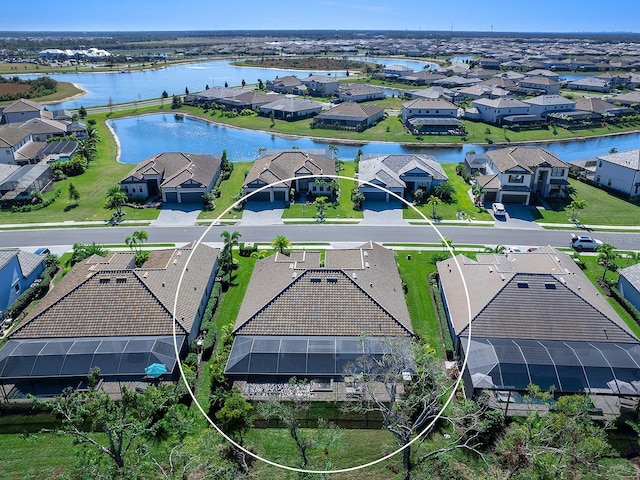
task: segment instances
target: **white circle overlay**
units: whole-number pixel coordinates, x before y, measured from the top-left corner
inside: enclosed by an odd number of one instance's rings
[[[462,373],[466,368],[468,355],[465,355],[462,367],[449,396],[434,419],[419,432],[409,443],[382,457],[366,463],[350,467],[328,470],[309,470],[281,464],[262,457],[240,445],[227,435],[209,416],[204,410],[198,401],[187,381],[181,361],[179,361],[180,355],[177,343],[177,327],[176,316],[178,298],[184,275],[194,253],[212,227],[220,225],[220,221],[225,214],[251,197],[273,186],[291,181],[308,179],[325,178],[350,180],[379,189],[399,200],[419,214],[431,227],[438,235],[450,254],[461,276],[469,315],[467,346],[466,352],[469,351],[471,339],[471,317],[470,298],[466,282],[459,263],[451,246],[431,220],[412,204],[392,191],[378,185],[352,177],[340,175],[323,174],[321,175],[304,175],[282,179],[259,188],[245,195],[222,212],[195,242],[181,273],[178,283],[172,311],[174,348],[181,377],[194,403],[200,412],[208,422],[222,437],[236,448],[255,459],[278,468],[294,472],[314,474],[330,474],[345,473],[364,469],[390,459],[404,450],[428,433],[451,403],[455,394],[459,387],[462,380]]]

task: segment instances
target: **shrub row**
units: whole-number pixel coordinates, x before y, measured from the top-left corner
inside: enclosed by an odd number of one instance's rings
[[[46,207],[50,205],[58,199],[62,193],[62,189],[57,189],[52,197],[43,201],[43,202],[36,204],[30,204],[19,206],[13,206],[11,209],[12,212],[28,212],[38,210]]]
[[[31,286],[20,295],[11,306],[6,310],[6,318],[17,318],[31,302],[45,295],[48,291],[51,280],[57,270],[57,265],[55,264],[46,268],[40,277],[41,281],[37,284]]]
[[[617,300],[623,307],[632,317],[636,323],[640,325],[640,311],[637,310],[633,304],[630,303],[627,299],[623,297],[620,291],[614,286],[610,284],[609,289],[610,287],[611,296]]]
[[[250,257],[252,253],[257,252],[258,248],[257,245],[254,244],[250,246],[246,246],[245,243],[240,243],[239,246],[239,255],[243,257]]]
[[[447,356],[448,359],[453,358],[454,351],[453,350],[453,342],[447,320],[446,318],[445,309],[440,292],[438,284],[438,277],[436,271],[429,276],[430,290],[436,306],[436,315],[437,315],[444,344]]]
[[[220,282],[215,282],[212,289],[202,320],[200,328],[200,333],[204,335],[204,342],[202,346],[203,351],[208,353],[212,349],[215,342],[215,324],[213,320],[213,315],[220,299],[222,288]]]

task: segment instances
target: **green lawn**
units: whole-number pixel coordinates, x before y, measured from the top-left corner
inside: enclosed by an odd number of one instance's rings
[[[580,257],[586,267],[583,271],[600,292],[604,295],[601,289],[596,282],[603,274],[605,268],[597,263],[597,255],[589,254],[582,254]],[[619,303],[614,298],[604,296],[614,309],[627,324],[636,335],[640,337],[640,327]],[[616,260],[616,265],[621,268],[629,266],[630,264],[629,260],[623,257]],[[606,278],[614,282],[618,281],[618,272],[606,271]]]
[[[445,353],[441,339],[439,325],[431,296],[427,279],[429,274],[437,270],[431,260],[434,251],[396,250],[396,257],[400,275],[407,285],[407,291],[405,298],[408,307],[413,329],[418,336],[435,348],[438,356],[442,357]],[[412,256],[408,261],[408,254]]]
[[[354,187],[356,181],[342,178],[339,179],[340,189],[340,197],[338,202],[332,204],[328,204],[325,214],[325,219],[359,219],[363,218],[363,212],[360,210],[354,210],[351,198],[351,191]],[[311,219],[316,218],[316,210],[313,205],[301,203],[295,203],[285,207],[282,218],[307,218]],[[345,161],[343,164],[343,170],[338,173],[339,175],[352,178],[355,176],[355,162]]]
[[[31,480],[49,479],[53,480],[69,478],[69,474],[77,460],[77,451],[70,436],[59,436],[53,433],[38,433],[27,435],[15,434],[0,434],[0,448],[2,452],[2,465],[0,473],[0,478],[7,480]]]
[[[570,185],[576,189],[576,194],[571,198],[584,200],[586,204],[585,209],[579,211],[577,216],[581,223],[589,225],[620,225],[625,226],[640,225],[640,206],[614,196],[603,190],[574,179],[569,179]],[[554,210],[539,210],[541,218],[536,221],[540,223],[569,223],[570,213],[566,207],[566,203],[556,202],[549,203]]]
[[[251,168],[252,162],[233,162],[234,169],[229,179],[225,180],[220,185],[221,196],[216,199],[216,209],[209,211],[202,211],[198,218],[201,220],[208,219],[216,219],[225,210],[235,203],[234,196],[241,192],[245,177],[245,173]],[[232,209],[221,218],[226,219],[236,219],[242,217],[242,210],[236,210]]]
[[[336,445],[328,450],[328,455],[318,449],[312,450],[310,460],[313,465],[323,466],[330,462],[330,466],[334,469],[351,467],[378,459],[384,454],[392,452],[397,447],[391,434],[383,430],[362,430],[342,429],[340,433],[340,437]],[[253,446],[258,454],[272,461],[299,468],[299,457],[294,443],[286,429],[253,429],[247,435],[247,444]],[[401,456],[397,455],[391,459],[375,466],[352,472],[332,475],[330,479],[341,480],[377,480],[398,479],[402,478]],[[255,462],[252,471],[253,475],[261,480],[292,480],[301,478],[297,473],[284,471],[260,462]],[[400,473],[394,474],[389,466]]]
[[[464,212],[466,219],[485,220],[493,220],[490,214],[484,209],[480,209],[474,205],[467,191],[472,188],[469,184],[465,183],[463,179],[455,173],[456,164],[447,163],[442,165],[449,179],[449,182],[456,188],[456,202],[450,203],[443,203],[437,206],[436,214],[442,219],[449,220],[454,220],[458,219],[458,212]],[[420,215],[411,208],[406,208],[402,217],[409,220],[414,219],[423,219]],[[417,207],[427,218],[431,218],[432,212],[432,207],[425,204]]]

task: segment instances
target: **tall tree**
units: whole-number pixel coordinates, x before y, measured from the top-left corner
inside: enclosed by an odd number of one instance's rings
[[[272,240],[271,244],[274,248],[278,249],[281,254],[284,253],[285,249],[290,247],[291,243],[289,239],[284,235],[278,235]]]
[[[570,211],[571,218],[569,219],[572,221],[577,221],[577,213],[579,210],[583,210],[586,206],[587,205],[585,201],[581,199],[575,199],[570,203],[569,203],[568,207]]]
[[[121,217],[123,212],[122,211],[122,206],[128,201],[128,197],[119,184],[116,184],[107,191],[107,197],[106,208],[117,211],[115,213],[116,216]]]
[[[431,217],[435,219],[436,217],[437,219],[437,208],[442,202],[442,200],[438,197],[434,195],[431,195],[428,199],[426,203],[432,208],[432,212]]]
[[[220,268],[226,272],[230,272],[233,268],[233,247],[238,244],[241,235],[239,232],[235,231],[231,233],[225,230],[221,234],[224,243],[222,251],[220,253]]]
[[[434,191],[435,195],[439,197],[442,201],[447,202],[453,201],[455,197],[456,191],[455,187],[450,181],[446,181],[437,185]]]
[[[602,277],[602,281],[604,281],[606,276],[607,271],[615,271],[617,267],[615,261],[619,256],[618,252],[616,251],[614,246],[610,244],[604,243],[597,248],[598,256],[597,262],[604,267],[604,269]]]
[[[360,393],[360,400],[347,403],[346,408],[361,414],[376,412],[381,416],[384,428],[394,436],[399,447],[405,447],[402,453],[405,479],[410,479],[412,470],[410,441],[428,425],[439,413],[441,405],[440,400],[447,392],[449,387],[440,362],[433,357],[433,349],[425,345],[412,345],[408,342],[398,339],[390,339],[383,342],[384,355],[373,354],[368,351],[345,368],[345,375],[353,378]],[[406,382],[403,376],[414,371],[411,382]],[[364,344],[367,349],[369,344],[364,337]]]
[[[68,194],[69,200],[77,204],[80,198],[80,194],[77,189],[73,183],[69,183],[68,188]]]
[[[175,402],[174,386],[162,387],[150,387],[142,393],[138,393],[125,387],[121,389],[121,398],[117,401],[104,391],[95,388],[95,381],[92,381],[88,391],[70,390],[52,402],[41,402],[34,398],[36,404],[49,410],[62,420],[58,433],[72,436],[75,443],[84,447],[90,454],[88,458],[93,459],[85,468],[86,477],[107,478],[139,478],[141,462],[145,459],[144,452],[154,436],[159,426],[156,420],[164,414],[170,404]],[[99,437],[90,432],[101,432]]]

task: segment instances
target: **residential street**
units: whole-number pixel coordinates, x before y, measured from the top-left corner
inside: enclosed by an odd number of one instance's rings
[[[239,231],[242,235],[241,241],[268,243],[278,235],[285,235],[293,242],[363,242],[371,240],[383,243],[439,243],[440,239],[435,231],[428,226],[385,226],[309,224],[310,225],[213,226],[202,241],[209,242],[221,242],[220,233],[225,230]],[[125,238],[136,230],[145,229],[149,234],[148,243],[179,243],[197,240],[205,231],[207,227],[163,227],[157,226],[135,227],[119,226],[114,227],[17,230],[0,232],[0,247],[39,247],[70,246],[77,242],[109,244],[123,243]],[[440,230],[443,236],[452,239],[454,245],[462,244],[527,246],[548,244],[558,247],[568,246],[571,234],[577,230],[543,230],[478,227],[442,226]],[[591,235],[620,249],[629,250],[640,250],[640,232],[602,232],[594,231]]]

